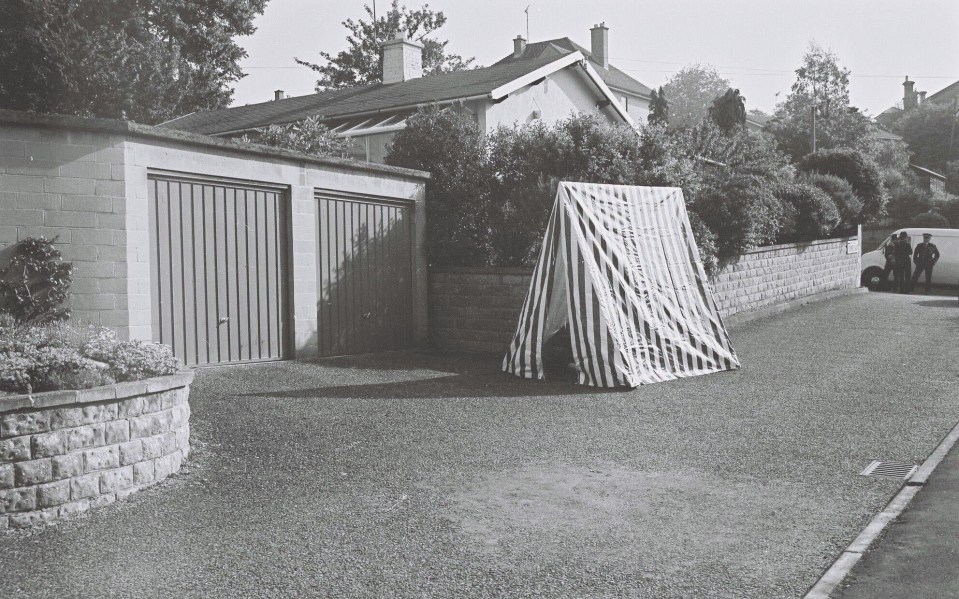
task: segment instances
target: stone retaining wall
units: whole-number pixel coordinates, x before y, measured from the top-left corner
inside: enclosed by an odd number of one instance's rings
[[[77,391],[67,391],[0,397],[0,529],[25,527],[58,519],[122,499],[140,489],[161,481],[179,470],[189,451],[189,389],[193,376],[192,371],[174,375]]]
[[[787,244],[757,248],[726,265],[710,280],[721,314],[725,316],[774,305],[830,290],[859,287],[860,267],[859,236],[796,244]],[[445,350],[502,353],[513,335],[521,307],[530,283],[531,269],[517,268],[456,268],[431,270],[430,275],[429,296],[431,341],[434,347]]]

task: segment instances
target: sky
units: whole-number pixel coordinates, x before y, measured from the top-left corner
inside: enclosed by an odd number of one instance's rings
[[[712,65],[745,96],[747,108],[770,112],[788,93],[804,53],[812,40],[836,53],[841,65],[851,70],[850,102],[874,116],[901,100],[905,76],[916,82],[916,90],[933,93],[959,79],[959,0],[502,0],[430,0],[430,9],[442,11],[449,20],[434,36],[449,41],[447,51],[476,59],[476,64],[489,65],[512,52],[512,39],[527,32],[525,8],[529,5],[529,39],[534,42],[565,36],[589,49],[589,28],[601,21],[609,27],[610,62],[647,86],[657,87],[685,65],[699,63]],[[270,0],[263,15],[256,20],[257,32],[238,41],[250,55],[241,64],[248,76],[235,84],[234,106],[271,100],[275,89],[283,89],[287,96],[313,93],[317,76],[312,70],[295,64],[293,57],[321,63],[320,50],[334,53],[347,48],[344,19],[364,17],[363,5],[373,3],[353,0]],[[376,0],[378,11],[387,9],[389,0]],[[422,1],[404,0],[409,8],[420,8]]]

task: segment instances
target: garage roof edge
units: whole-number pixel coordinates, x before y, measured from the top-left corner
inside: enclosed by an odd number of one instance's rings
[[[345,158],[319,157],[304,153],[257,144],[247,144],[201,134],[144,125],[130,121],[28,112],[4,109],[0,109],[0,125],[29,126],[111,134],[123,134],[142,138],[178,142],[189,145],[226,150],[338,168],[385,174],[424,180],[430,178],[429,172],[374,163],[363,162]]]

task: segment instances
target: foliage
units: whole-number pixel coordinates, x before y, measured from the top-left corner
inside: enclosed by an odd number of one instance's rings
[[[849,182],[853,190],[862,202],[862,206],[855,220],[855,224],[861,224],[877,218],[883,214],[886,199],[878,166],[859,151],[844,148],[831,150],[821,150],[807,156],[799,163],[798,168],[803,172],[835,175]]]
[[[195,111],[227,107],[234,91],[228,86],[244,76],[239,63],[247,54],[233,38],[254,33],[253,19],[263,12],[267,0],[142,0],[134,3],[120,0],[6,0],[0,4],[0,108],[126,119],[152,124]]]
[[[802,181],[782,186],[779,192],[779,197],[790,209],[792,223],[785,227],[778,241],[783,242],[810,241],[826,237],[833,232],[840,222],[840,212],[832,198],[818,186]]]
[[[803,63],[796,71],[797,77],[786,100],[777,106],[773,119],[767,123],[766,128],[775,138],[780,149],[797,161],[812,151],[811,137],[813,116],[813,108],[817,107],[816,127],[817,149],[847,147],[866,151],[874,142],[875,127],[867,117],[849,105],[849,70],[839,66],[837,56],[832,52],[812,43],[803,58]]]
[[[717,177],[710,179],[696,199],[693,208],[709,229],[715,233],[718,257],[735,257],[750,248],[775,242],[781,234],[787,219],[786,209],[767,182],[757,175],[742,173],[733,173],[729,176]]]
[[[729,80],[722,78],[713,66],[696,64],[688,65],[668,79],[664,89],[670,99],[670,129],[683,129],[693,127],[703,121],[713,100],[727,91],[731,86]]]
[[[366,17],[358,20],[348,19],[342,23],[348,30],[347,40],[349,48],[334,55],[327,52],[319,52],[328,64],[320,65],[295,58],[296,62],[321,74],[316,86],[317,91],[355,87],[382,81],[382,54],[383,44],[404,32],[408,38],[416,40],[423,44],[422,61],[424,76],[470,68],[474,58],[464,59],[460,55],[446,53],[446,42],[428,36],[444,25],[447,20],[443,12],[431,10],[427,4],[417,10],[411,10],[399,5],[399,0],[392,0],[390,7],[385,14],[374,17],[373,9],[368,5],[364,5]]]
[[[918,214],[912,218],[909,226],[914,227],[941,228],[949,228],[950,226],[948,219],[938,212],[930,210],[930,211]]]
[[[0,391],[28,393],[64,389],[80,389],[109,384],[119,381],[137,380],[174,373],[180,368],[169,347],[140,341],[119,341],[112,331],[100,327],[79,325],[63,322],[39,324],[18,324],[0,321]]]
[[[959,160],[954,160],[947,163],[944,174],[947,176],[946,184],[946,191],[952,194],[959,195]],[[957,137],[955,143],[959,144],[959,137]],[[957,135],[959,135],[959,131],[957,131]]]
[[[746,121],[745,99],[741,94],[739,90],[730,88],[721,96],[714,99],[709,108],[708,112],[711,119],[714,122],[725,132],[729,132],[737,128],[744,128]]]
[[[538,122],[522,127],[501,127],[490,136],[489,144],[492,244],[494,262],[501,265],[531,264],[535,261],[559,182],[563,180],[631,185],[639,176],[640,139],[632,129],[624,125],[609,125],[590,115],[575,115],[550,127]]]
[[[43,237],[37,238],[26,238],[17,243],[8,265],[0,270],[0,311],[8,312],[17,322],[61,320],[69,317],[69,309],[60,307],[67,298],[73,275],[73,265],[69,262],[63,262],[61,252],[54,247],[57,237],[49,240]]]
[[[940,172],[947,170],[947,162],[959,160],[959,113],[952,104],[944,105],[928,102],[915,109],[905,112],[896,124],[897,131],[904,139],[913,155],[913,163]]]
[[[660,86],[658,91],[652,90],[650,95],[651,99],[649,113],[647,119],[649,124],[654,125],[667,125],[669,118],[669,105],[664,88]]]
[[[814,186],[828,195],[837,209],[838,221],[834,228],[847,228],[855,225],[862,208],[862,200],[854,192],[851,184],[846,180],[834,175],[815,173],[806,174],[799,180],[803,183]]]
[[[310,117],[301,121],[284,125],[271,125],[265,128],[258,129],[251,135],[244,135],[239,141],[247,143],[257,143],[306,153],[322,157],[328,156],[345,157],[348,153],[352,142],[348,139],[338,138],[320,121],[319,117]]]
[[[430,262],[437,265],[479,265],[488,263],[490,250],[488,243],[489,232],[487,159],[485,145],[475,121],[467,115],[433,106],[412,115],[407,121],[407,127],[396,134],[388,148],[386,159],[387,164],[429,171],[432,177],[426,183],[427,203],[427,252]]]

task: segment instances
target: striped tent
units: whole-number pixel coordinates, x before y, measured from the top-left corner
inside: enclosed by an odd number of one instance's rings
[[[525,378],[544,379],[543,343],[567,325],[579,383],[599,387],[629,387],[736,368],[740,365],[710,291],[689,222],[682,191],[677,188],[625,186],[561,182],[534,273],[513,339],[503,362],[503,370]]]

